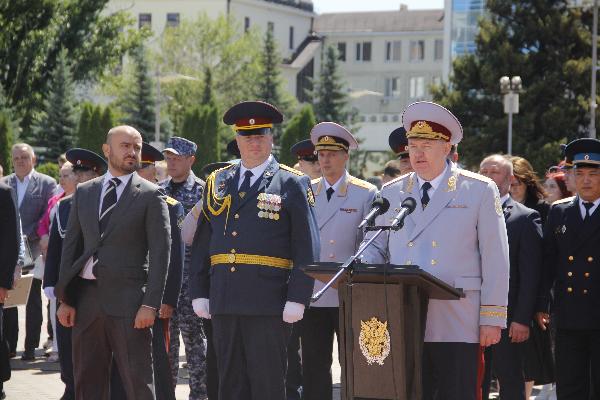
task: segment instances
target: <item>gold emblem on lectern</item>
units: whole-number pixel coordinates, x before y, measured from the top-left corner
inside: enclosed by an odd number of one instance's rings
[[[369,321],[361,321],[361,328],[359,338],[359,344],[362,354],[366,358],[368,365],[375,363],[383,365],[390,352],[390,336],[387,327],[387,322],[381,322],[376,317],[372,317]]]

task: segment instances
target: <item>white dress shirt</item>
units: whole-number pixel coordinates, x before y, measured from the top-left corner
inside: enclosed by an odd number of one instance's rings
[[[15,174],[16,180],[17,192],[18,204],[19,209],[21,205],[23,200],[32,175],[34,170],[32,169],[30,173],[24,177],[23,181],[21,181]]]
[[[344,176],[345,177],[347,173],[346,170],[339,179],[332,185],[330,185],[326,178],[323,178],[323,181],[325,185],[325,188],[326,190],[330,188],[330,187],[334,189],[334,192],[337,192],[338,189],[343,180]]]
[[[86,264],[79,274],[79,276],[85,279],[95,280],[96,278],[93,274],[92,270],[95,264],[92,256]],[[98,210],[98,216],[100,217],[103,202],[105,193],[109,186],[109,181],[115,177],[109,172],[107,172],[104,177],[102,185],[102,188]],[[122,182],[116,188],[117,203],[118,202],[126,186],[134,173],[120,176],[116,177]]]
[[[267,167],[273,159],[273,155],[269,155],[269,157],[261,164],[257,166],[250,169],[246,168],[243,164],[243,162],[240,162],[240,175],[238,185],[238,189],[240,188],[245,178],[245,171],[250,170],[253,174],[250,180],[250,187],[252,187],[259,177],[263,174]]]
[[[421,197],[423,196],[423,191],[422,187],[425,182],[429,182],[431,184],[431,188],[428,191],[429,198],[432,199],[435,192],[437,188],[438,188],[446,173],[448,168],[449,168],[448,164],[447,164],[444,170],[435,178],[433,180],[427,181],[422,178],[417,174],[417,179],[419,186]]]
[[[585,202],[583,199],[579,198],[579,206],[582,218],[583,219],[585,219],[586,213],[586,209],[583,204]],[[590,217],[592,215],[600,203],[600,197],[593,202],[593,206],[590,208],[589,213]]]

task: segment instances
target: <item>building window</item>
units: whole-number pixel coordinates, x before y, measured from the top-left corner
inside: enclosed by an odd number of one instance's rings
[[[294,48],[294,27],[292,26],[290,26],[289,31],[289,49],[293,50]]]
[[[410,80],[410,98],[413,99],[419,99],[424,97],[425,93],[425,81],[424,77],[411,77]]]
[[[138,26],[140,29],[144,27],[146,27],[151,28],[152,22],[152,14],[148,13],[140,13],[139,15]]]
[[[400,78],[398,77],[394,77],[390,78],[385,78],[385,97],[388,98],[396,98],[400,97]]]
[[[344,42],[338,42],[337,45],[338,55],[338,59],[345,62],[346,60],[346,43]]]
[[[401,60],[401,41],[387,41],[385,44],[385,60],[389,62],[390,61],[396,62]]]
[[[381,122],[385,123],[388,122],[388,116],[384,114],[384,115],[381,116]]]
[[[356,43],[356,60],[359,61],[371,61],[371,42],[358,42],[360,43]]]
[[[425,43],[422,39],[417,41],[411,41],[410,44],[410,61],[423,61],[424,59],[425,47]]]
[[[399,122],[399,117],[396,113],[396,115],[393,115],[392,118],[392,122]]]
[[[167,13],[167,21],[166,23],[167,27],[178,27],[180,23],[180,14],[178,13]]]
[[[249,17],[245,17],[244,20],[244,32],[248,32],[248,31],[250,27],[250,19]]]
[[[267,28],[272,34],[274,31],[274,22],[268,22],[267,24]]]
[[[443,40],[441,39],[436,39],[435,41],[434,56],[434,60],[438,61],[443,59]]]
[[[377,122],[377,116],[375,115],[371,115],[369,119],[371,123],[372,122]]]

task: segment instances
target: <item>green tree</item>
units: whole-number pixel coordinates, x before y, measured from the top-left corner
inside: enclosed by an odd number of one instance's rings
[[[92,115],[94,107],[90,102],[84,102],[81,106],[81,111],[79,117],[77,132],[77,146],[83,148],[90,148],[88,144],[89,134],[91,123]]]
[[[100,122],[100,127],[99,131],[103,132],[102,136],[102,140],[101,144],[105,142],[108,131],[116,125],[116,123],[112,109],[110,106],[106,106],[102,112],[102,116]]]
[[[121,122],[132,126],[139,130],[143,137],[144,141],[148,141],[155,129],[155,99],[152,88],[153,84],[148,69],[148,63],[146,59],[146,52],[144,47],[140,46],[132,52],[132,57],[134,65],[133,79],[128,90],[126,90],[122,99],[122,110],[125,116]]]
[[[294,144],[309,137],[309,133],[316,123],[315,116],[311,105],[307,104],[301,109],[299,113],[295,114],[288,123],[281,137],[281,147],[279,157],[280,162],[289,166],[293,166],[297,162],[297,158],[291,154],[290,149]]]
[[[212,87],[219,110],[226,109],[237,102],[253,98],[257,91],[257,85],[260,80],[260,62],[261,48],[255,44],[260,43],[260,37],[254,29],[244,33],[240,24],[231,17],[221,16],[215,19],[201,13],[196,20],[183,20],[178,27],[167,29],[162,37],[160,48],[155,55],[154,60],[162,70],[176,75],[161,87],[165,94],[173,98],[168,110],[176,109],[181,115],[201,99],[205,71],[210,70]],[[178,91],[178,96],[174,96],[174,91]]]
[[[338,54],[336,49],[330,45],[325,49],[325,59],[321,68],[318,80],[315,81],[314,88],[311,94],[313,101],[315,115],[318,122],[329,121],[338,123],[347,126],[351,126],[356,123],[357,112],[350,107],[348,97],[344,87],[345,86],[339,68]]]
[[[0,62],[0,84],[5,90],[9,106],[14,107],[24,132],[29,135],[34,117],[42,109],[49,79],[57,65],[61,49],[67,49],[69,56],[69,61],[75,81],[79,82],[97,79],[118,65],[123,55],[131,48],[141,41],[146,32],[134,29],[134,20],[126,11],[106,13],[102,13],[109,0],[45,0],[43,1],[0,1]],[[126,30],[122,27],[132,26]]]
[[[43,174],[47,175],[53,178],[57,181],[59,180],[59,168],[57,163],[52,161],[48,161],[36,166],[36,171]]]
[[[461,161],[470,166],[477,166],[484,154],[507,151],[507,117],[503,112],[502,98],[498,83],[501,76],[521,75],[525,90],[520,96],[520,111],[513,119],[513,153],[525,156],[540,173],[548,166],[556,163],[560,156],[559,144],[585,134],[589,120],[588,106],[591,45],[590,16],[580,8],[569,7],[567,0],[524,0],[517,2],[509,0],[487,0],[487,16],[480,21],[480,29],[476,40],[477,48],[475,54],[457,58],[453,64],[454,70],[450,86],[433,87],[434,99],[449,108],[461,121],[465,134],[460,146]]]
[[[103,126],[102,121],[103,111],[101,106],[98,105],[94,107],[91,118],[90,123],[88,134],[87,146],[85,148],[95,152],[102,155],[102,144],[105,143],[107,131]]]
[[[11,158],[11,148],[13,140],[12,127],[8,117],[4,111],[0,111],[0,164],[3,168],[4,174],[7,175],[11,172],[12,167]]]
[[[44,102],[44,110],[36,128],[32,144],[46,148],[45,156],[50,159],[55,159],[69,148],[72,147],[73,140],[77,129],[77,121],[74,102],[74,91],[73,84],[69,67],[67,63],[67,56],[66,51],[62,51],[58,61],[57,66],[52,73],[49,85],[49,93],[47,98]]]
[[[198,147],[196,154],[196,162],[193,167],[194,172],[198,175],[203,166],[209,163],[220,161],[221,156],[220,129],[219,120],[220,116],[217,108],[213,103],[201,106],[195,106],[186,111],[183,121],[181,136],[196,143]]]

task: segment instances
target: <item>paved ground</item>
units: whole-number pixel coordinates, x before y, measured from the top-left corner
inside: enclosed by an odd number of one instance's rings
[[[59,367],[58,363],[48,363],[43,355],[43,350],[39,349],[37,353],[38,359],[34,362],[22,362],[20,359],[20,352],[11,362],[13,369],[11,380],[5,383],[5,391],[8,399],[26,400],[41,399],[59,399],[63,392],[64,387],[59,376]],[[176,391],[176,395],[177,399],[184,400],[188,398],[189,391],[187,379],[187,370],[183,368],[180,371],[180,377]],[[340,400],[339,386],[340,378],[340,367],[338,362],[334,362],[333,370],[334,386],[334,400]],[[17,349],[22,350],[25,329],[24,326],[24,317],[25,313],[23,307],[19,307],[20,336]],[[47,335],[43,328],[42,337],[42,343],[46,341]],[[180,358],[181,365],[185,360],[183,354]],[[337,350],[336,350],[333,357],[337,361]],[[533,393],[535,394],[539,392],[537,387]],[[492,394],[493,398],[496,398],[496,394]],[[337,343],[333,348],[337,349]],[[181,348],[183,352],[183,342]],[[531,399],[535,399],[534,395]]]

